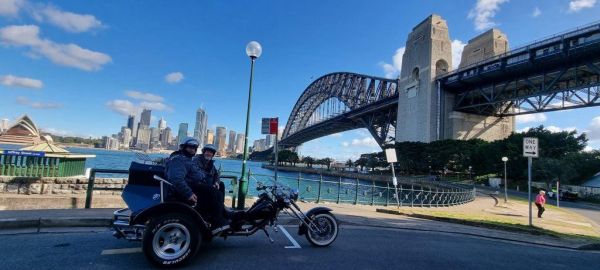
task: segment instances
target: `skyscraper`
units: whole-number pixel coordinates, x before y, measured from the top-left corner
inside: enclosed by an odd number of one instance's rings
[[[165,129],[161,131],[161,138],[160,136],[162,146],[166,148],[167,146],[168,148],[171,143],[172,139],[172,131],[170,127],[166,127]]]
[[[140,120],[140,125],[142,125],[148,127],[150,126],[151,116],[151,110],[147,109],[143,109]]]
[[[214,134],[213,130],[209,129],[208,128],[207,133],[205,140],[205,143],[208,144],[214,144],[215,142],[214,138]]]
[[[267,134],[265,138],[266,145],[264,146],[267,148],[273,147],[275,142],[275,134]]]
[[[181,123],[179,124],[178,137],[178,143],[181,144],[181,143],[186,136],[187,138],[188,128],[188,123]]]
[[[205,143],[205,139],[207,130],[207,115],[205,111],[201,108],[199,108],[196,113],[196,119],[195,124],[194,133],[193,137],[197,139],[202,147]]]
[[[135,123],[135,115],[129,115],[127,122],[127,128],[128,128],[132,130],[133,130]]]
[[[165,129],[167,127],[167,123],[163,118],[162,116],[158,123],[158,129],[161,130]]]
[[[229,134],[229,138],[227,150],[227,153],[234,153],[235,149],[235,146],[236,132],[232,130],[230,130]]]
[[[158,128],[154,127],[150,128],[150,141],[151,145],[156,143],[159,142],[159,138],[160,132]]]
[[[236,140],[236,144],[234,152],[237,154],[239,154],[243,153],[244,138],[244,134],[238,132]]]
[[[123,139],[122,142],[122,148],[127,149],[129,149],[131,141],[131,129],[127,128],[125,128],[122,132]]]
[[[225,127],[217,127],[216,129],[215,142],[214,144],[218,151],[216,152],[220,155],[224,155],[225,154],[226,146],[226,142],[227,136]]]
[[[151,133],[150,128],[149,128],[145,126],[141,126],[138,130],[138,134],[135,147],[142,150],[148,150],[150,146],[150,139]]]

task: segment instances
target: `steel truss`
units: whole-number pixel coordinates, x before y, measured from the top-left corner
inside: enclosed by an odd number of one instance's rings
[[[457,94],[454,110],[483,115],[507,116],[587,107],[600,105],[600,72],[599,63],[587,62],[570,66],[565,66],[557,70],[532,75],[525,77],[519,77],[499,83],[471,88],[465,92]]]
[[[453,110],[482,115],[507,116],[570,109],[600,105],[599,95],[600,79],[600,23],[594,23],[571,31],[558,34],[554,36],[459,69],[437,78],[444,92],[456,95]]]

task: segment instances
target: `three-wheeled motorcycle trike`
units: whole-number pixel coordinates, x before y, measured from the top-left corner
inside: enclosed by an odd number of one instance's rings
[[[272,243],[273,241],[267,230],[270,225],[275,230],[278,223],[278,218],[283,211],[299,221],[298,235],[304,235],[311,244],[317,247],[325,247],[334,242],[339,232],[338,222],[328,207],[316,207],[304,213],[296,203],[298,199],[298,191],[276,182],[265,184],[257,183],[257,190],[261,192],[252,206],[247,209],[228,212],[231,219],[231,228],[215,236],[211,235],[211,225],[201,212],[196,211],[194,207],[184,202],[172,201],[165,201],[164,197],[166,188],[170,183],[164,179],[164,167],[158,164],[148,164],[132,162],[130,166],[128,182],[123,191],[122,196],[128,208],[120,209],[114,212],[113,228],[115,237],[135,241],[141,241],[144,255],[155,265],[170,267],[180,266],[189,262],[198,251],[200,246],[211,241],[214,237],[249,236],[262,230]]]

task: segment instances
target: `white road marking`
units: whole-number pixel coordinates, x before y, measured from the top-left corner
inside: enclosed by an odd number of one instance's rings
[[[122,254],[141,253],[142,251],[142,249],[138,247],[139,248],[129,248],[115,249],[111,249],[103,250],[101,253],[101,255],[113,255]]]
[[[289,249],[293,248],[296,249],[300,249],[301,247],[297,242],[288,232],[282,225],[278,225],[277,227],[283,232],[292,244],[292,246],[286,246],[283,248]]]

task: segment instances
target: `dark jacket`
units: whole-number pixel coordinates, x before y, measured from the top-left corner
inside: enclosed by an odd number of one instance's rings
[[[194,162],[206,176],[206,183],[210,185],[214,185],[215,183],[219,181],[219,173],[215,166],[214,165],[214,160],[208,160],[204,157],[205,156],[201,154],[199,155],[198,155],[193,158]]]
[[[196,166],[194,164],[191,158],[181,154],[177,154],[167,158],[165,166],[165,174],[168,181],[172,184],[167,193],[167,198],[172,198],[187,199],[192,196],[193,193],[191,187],[206,181],[206,175]]]

